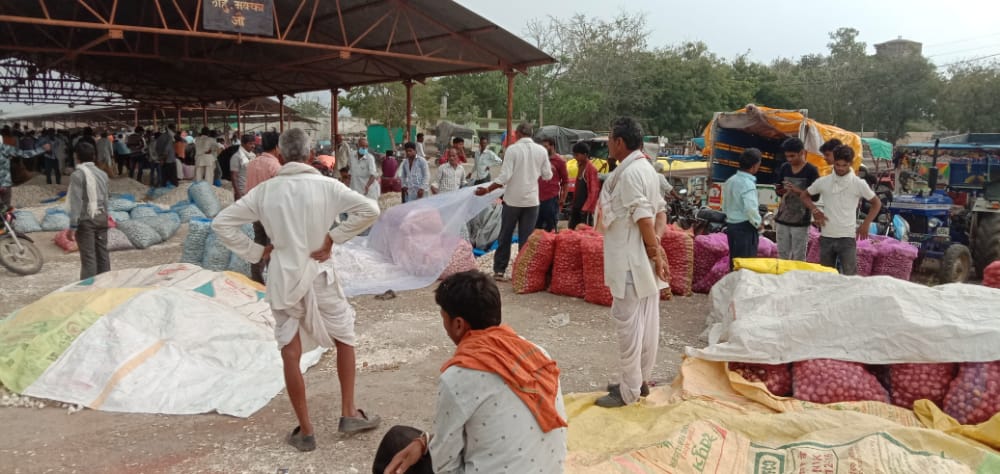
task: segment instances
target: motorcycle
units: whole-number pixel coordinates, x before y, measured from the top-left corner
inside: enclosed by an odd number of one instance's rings
[[[19,275],[31,275],[40,271],[44,262],[42,253],[33,243],[32,239],[26,235],[15,232],[13,228],[14,215],[13,208],[8,208],[0,211],[0,215],[2,215],[3,227],[0,231],[0,265],[12,272]]]

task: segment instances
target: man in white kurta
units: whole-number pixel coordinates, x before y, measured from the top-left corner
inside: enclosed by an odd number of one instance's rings
[[[276,322],[275,333],[282,354],[287,391],[300,424],[288,438],[288,442],[304,452],[315,449],[315,441],[306,403],[305,388],[299,365],[301,354],[318,346],[337,348],[337,370],[341,387],[342,403],[341,432],[353,432],[376,427],[379,420],[358,410],[354,402],[355,357],[354,352],[354,311],[345,297],[330,258],[332,245],[346,242],[372,224],[380,214],[377,203],[353,191],[338,181],[323,176],[308,163],[312,160],[311,142],[302,129],[292,129],[283,133],[279,140],[279,149],[286,162],[276,176],[254,187],[247,195],[224,210],[214,219],[212,227],[219,239],[238,256],[251,263],[270,258],[267,295]],[[260,221],[272,243],[266,247],[255,243],[241,231],[241,225]],[[331,231],[335,218],[344,213],[349,217]]]
[[[351,189],[373,200],[378,200],[380,193],[380,186],[379,171],[374,156],[368,152],[368,143],[366,138],[359,139],[357,152],[351,155],[350,163]]]
[[[651,163],[642,152],[642,130],[632,118],[620,118],[614,122],[609,142],[609,154],[621,163],[607,178],[600,195],[600,216],[597,223],[605,233],[605,242],[615,242],[604,247],[605,282],[611,290],[613,301],[611,312],[619,339],[621,376],[620,383],[609,387],[609,394],[597,400],[599,406],[612,408],[633,403],[648,391],[645,381],[650,380],[656,358],[659,335],[659,291],[668,286],[666,257],[660,245],[658,228],[665,225],[665,202],[660,192],[657,174]]]

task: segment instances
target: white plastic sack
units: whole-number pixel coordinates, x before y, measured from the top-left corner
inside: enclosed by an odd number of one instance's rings
[[[188,233],[183,244],[181,260],[182,263],[191,263],[201,265],[205,251],[206,240],[211,233],[211,220],[204,218],[193,218],[189,223]]]
[[[200,181],[192,184],[188,189],[188,194],[190,201],[196,205],[206,217],[214,218],[221,210],[222,206],[217,196],[209,183],[204,181]]]
[[[14,231],[20,233],[25,233],[42,232],[42,227],[32,212],[24,210],[16,210],[14,213]]]
[[[727,275],[711,290],[712,309],[707,321],[708,346],[702,349],[686,348],[687,355],[708,360],[774,364],[821,358],[827,358],[871,364],[964,362],[1000,361],[1000,320],[997,310],[1000,305],[1000,290],[975,285],[953,284],[930,287],[889,277],[850,277],[834,274],[797,271],[781,275],[759,274],[744,270]]]
[[[54,232],[67,229],[70,225],[70,220],[68,215],[64,210],[57,208],[51,208],[46,210],[45,215],[41,223],[41,230],[48,232]]]
[[[453,192],[445,193],[395,206],[383,212],[367,238],[358,237],[342,245],[334,245],[334,265],[347,296],[382,293],[387,290],[402,291],[426,287],[435,281],[448,264],[460,239],[461,229],[474,217],[489,206],[504,191],[498,190],[485,196],[474,196],[475,187],[466,187]]]

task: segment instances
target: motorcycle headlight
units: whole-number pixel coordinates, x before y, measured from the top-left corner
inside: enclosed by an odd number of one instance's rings
[[[943,222],[938,218],[931,218],[928,222],[928,227],[929,233],[934,233],[932,232],[943,224]]]

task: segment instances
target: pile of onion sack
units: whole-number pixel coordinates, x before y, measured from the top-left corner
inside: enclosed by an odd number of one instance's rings
[[[976,424],[984,422],[1000,411],[1000,361],[973,363],[908,363],[872,366],[859,363],[827,359],[815,359],[786,364],[775,365],[731,362],[728,368],[749,381],[763,383],[771,393],[816,403],[830,403],[860,401],[879,401],[910,409],[917,400],[928,399],[962,424]]]

